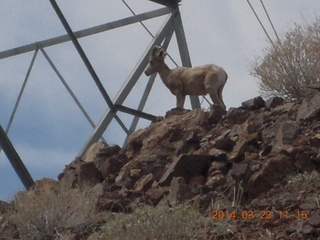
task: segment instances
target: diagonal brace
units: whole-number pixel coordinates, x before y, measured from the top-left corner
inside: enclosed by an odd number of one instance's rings
[[[68,23],[61,11],[55,0],[50,0],[51,3],[59,18],[65,29],[70,37],[70,38],[78,52],[83,61],[92,77],[101,93],[107,104],[111,110],[111,111],[115,112],[116,110],[110,98],[102,84],[99,78],[90,62],[76,37]]]

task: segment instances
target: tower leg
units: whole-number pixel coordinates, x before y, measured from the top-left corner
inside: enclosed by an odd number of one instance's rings
[[[176,35],[179,51],[183,66],[188,67],[192,67],[191,61],[188,48],[184,30],[183,26],[180,12],[178,8],[177,8],[173,19]],[[198,97],[196,96],[190,96],[190,98],[192,109],[199,108],[200,108],[200,102]]]

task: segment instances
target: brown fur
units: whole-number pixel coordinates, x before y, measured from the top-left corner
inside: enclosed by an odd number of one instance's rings
[[[178,67],[172,70],[165,64],[164,59],[166,55],[166,51],[162,48],[158,46],[155,46],[152,51],[147,69],[145,70],[145,74],[148,76],[158,71],[163,82],[177,98],[177,107],[182,108],[184,104],[186,95],[204,95],[209,94],[214,104],[226,109],[225,105],[222,98],[222,91],[227,79],[227,74],[221,67],[211,64],[193,68],[182,67]]]

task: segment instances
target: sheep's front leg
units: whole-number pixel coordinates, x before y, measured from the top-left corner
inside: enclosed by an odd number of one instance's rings
[[[176,94],[177,101],[176,104],[177,108],[183,108],[185,100],[185,96],[181,91],[177,91]]]

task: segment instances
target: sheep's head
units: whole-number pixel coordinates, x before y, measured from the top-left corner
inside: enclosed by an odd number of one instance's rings
[[[160,66],[161,67],[164,63],[164,59],[166,55],[166,50],[159,46],[154,46],[154,48],[153,48],[149,59],[149,63],[145,71],[145,74],[148,76],[156,72],[158,72]]]

